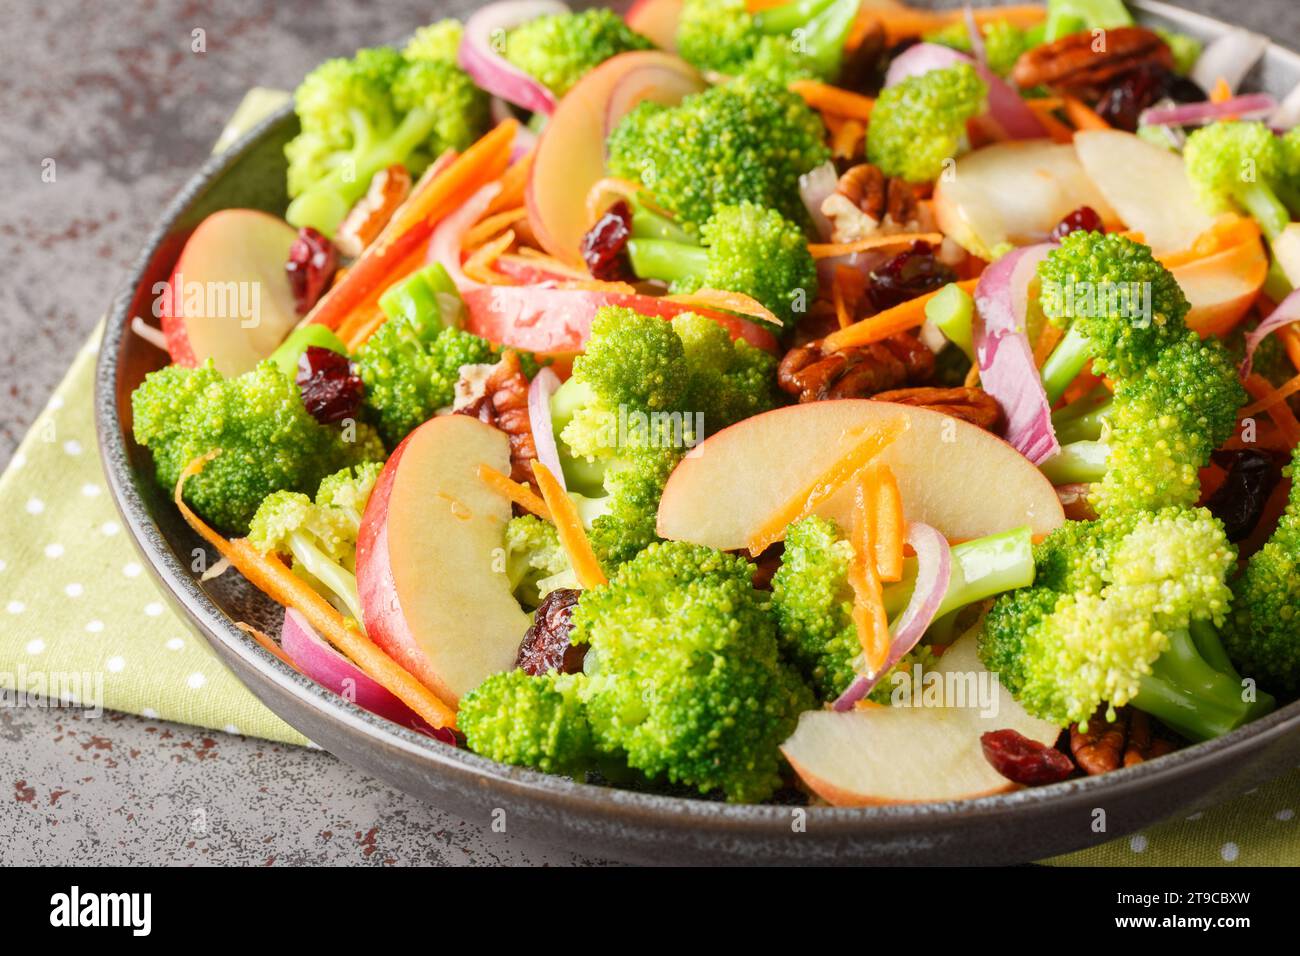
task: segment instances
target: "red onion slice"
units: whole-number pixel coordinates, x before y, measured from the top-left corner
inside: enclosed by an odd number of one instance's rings
[[[1279,328],[1300,320],[1300,289],[1292,292],[1254,329],[1245,336],[1245,355],[1239,369],[1240,378],[1244,380],[1250,376],[1252,370],[1254,353],[1262,341]]]
[[[891,626],[891,642],[886,661],[875,675],[859,675],[831,706],[837,711],[847,711],[873,690],[886,673],[917,645],[933,621],[951,582],[952,564],[951,550],[944,536],[931,526],[918,522],[909,525],[906,540],[917,555],[917,576],[909,603]]]
[[[827,161],[799,177],[799,190],[801,198],[813,221],[819,235],[823,241],[829,242],[833,232],[833,225],[822,210],[823,203],[831,195],[835,193],[838,182],[838,176],[833,162]]]
[[[1007,421],[1005,439],[1036,465],[1059,452],[1060,448],[1051,423],[1051,410],[1026,332],[1027,291],[1038,264],[1054,246],[1048,242],[1014,250],[994,262],[983,272],[975,291],[976,312],[973,331],[982,387],[1000,403]]]
[[[551,410],[551,398],[561,384],[560,379],[550,367],[543,367],[531,382],[528,394],[528,406],[529,420],[538,459],[553,473],[562,488],[567,489],[555,439]]]
[[[498,182],[486,184],[460,207],[445,217],[435,228],[430,240],[426,261],[441,263],[457,287],[462,292],[481,287],[482,283],[469,279],[461,270],[461,248],[464,235],[483,215],[492,201],[502,188]]]
[[[1220,78],[1224,79],[1232,93],[1236,91],[1245,77],[1264,54],[1270,42],[1268,37],[1239,28],[1235,28],[1207,45],[1193,68],[1190,78],[1204,90],[1212,90]]]
[[[503,0],[483,7],[470,16],[465,24],[458,55],[458,63],[483,90],[525,109],[549,115],[555,108],[556,98],[545,86],[506,60],[503,54],[506,33],[515,27],[543,16],[569,12],[569,6],[558,0]]]
[[[1271,115],[1276,109],[1278,104],[1275,98],[1266,93],[1254,93],[1235,97],[1221,102],[1205,101],[1166,107],[1157,107],[1146,110],[1140,117],[1141,124],[1149,126],[1174,126],[1199,125],[1227,117],[1238,117],[1243,119],[1258,118]]]

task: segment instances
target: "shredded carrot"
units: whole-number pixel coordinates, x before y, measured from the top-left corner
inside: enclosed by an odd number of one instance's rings
[[[831,85],[808,79],[791,82],[788,87],[803,98],[808,106],[818,111],[864,122],[868,120],[875,103],[873,98]]]
[[[575,279],[557,283],[556,288],[564,289],[611,293],[612,294],[636,294],[636,289],[631,284],[619,281],[614,282],[592,279]]]
[[[1031,110],[1052,139],[1058,143],[1068,143],[1073,141],[1073,130],[1056,116],[1055,111],[1063,105],[1060,99],[1055,98],[1027,99],[1026,104]]]
[[[579,280],[584,281],[590,277],[585,273],[557,259],[542,251],[531,246],[522,245],[515,251],[514,255],[521,259],[526,259],[538,269]]]
[[[864,471],[864,480],[869,480],[872,488],[872,502],[873,506],[871,527],[873,534],[875,570],[881,581],[896,582],[902,579],[906,531],[900,490],[894,473],[887,465],[873,464]]]
[[[301,669],[284,651],[279,645],[266,634],[246,622],[239,621],[234,623],[238,629],[247,634],[257,643],[274,656],[295,670],[301,673]]]
[[[675,218],[672,214],[652,203],[644,193],[644,186],[633,181],[617,177],[607,177],[597,181],[589,190],[585,198],[585,208],[588,223],[595,223],[607,208],[606,199],[609,195],[619,196],[652,212],[670,219]]]
[[[808,248],[813,258],[818,259],[843,256],[875,248],[912,244],[919,242],[925,242],[936,245],[942,242],[944,237],[939,233],[891,233],[893,234],[871,236],[854,242],[844,243],[811,243]]]
[[[1274,334],[1281,338],[1289,358],[1293,366],[1300,372],[1300,327],[1292,323],[1279,329]]]
[[[1229,213],[1219,217],[1212,226],[1197,236],[1188,248],[1156,258],[1169,270],[1200,259],[1206,258],[1236,246],[1260,239],[1261,233],[1258,225],[1254,219]]]
[[[1255,372],[1242,383],[1255,402],[1266,404],[1265,410],[1291,447],[1300,442],[1300,422],[1284,399],[1276,402],[1272,401],[1272,395],[1277,390],[1262,376]]]
[[[492,268],[498,257],[509,249],[515,243],[515,234],[513,230],[507,230],[499,236],[484,243],[469,256],[462,266],[462,271],[472,280],[486,284],[495,285],[511,284],[513,280]]]
[[[1223,76],[1219,76],[1216,81],[1208,97],[1212,103],[1221,103],[1233,98],[1233,93],[1231,87]]]
[[[1044,322],[1036,343],[1033,356],[1035,364],[1040,369],[1064,336],[1063,331],[1051,322]]]
[[[783,321],[755,299],[742,293],[704,287],[692,293],[665,296],[663,300],[681,304],[736,313],[745,316],[755,318],[779,327],[784,325]]]
[[[863,345],[882,340],[920,325],[925,321],[925,306],[940,290],[936,290],[897,305],[855,323],[848,327],[832,333],[824,338],[824,347],[828,353],[849,347]],[[969,292],[974,290],[978,280],[972,279],[959,282],[958,286]]]
[[[189,526],[210,544],[256,587],[284,606],[298,610],[321,636],[350,659],[365,673],[403,702],[433,727],[453,727],[456,712],[397,663],[356,627],[348,625],[342,615],[301,577],[293,573],[277,556],[261,554],[246,538],[225,539],[195,514],[183,500],[184,482],[202,471],[206,464],[221,452],[217,449],[190,461],[182,471],[174,491],[175,504]]]
[[[832,282],[832,300],[839,328],[845,328],[853,323],[845,297],[843,273],[850,270],[842,266],[836,269]]]
[[[855,119],[846,119],[832,135],[830,144],[833,157],[838,159],[853,160],[859,153],[859,146],[864,142],[866,130],[865,123]]]
[[[978,386],[980,378],[980,371],[978,363],[972,363],[967,373],[963,382],[964,387],[971,388]]]
[[[500,179],[501,190],[490,202],[485,213],[490,216],[510,208],[524,206],[525,193],[535,153],[534,148],[517,160],[509,164]]]
[[[517,222],[526,218],[527,212],[525,207],[519,206],[487,217],[481,220],[467,231],[462,238],[462,249],[472,250],[482,245]]]
[[[1113,127],[1108,123],[1091,108],[1077,98],[1066,94],[1063,98],[1065,113],[1077,130],[1108,130]]]
[[[876,568],[876,543],[872,528],[875,505],[870,477],[872,469],[868,468],[861,471],[855,494],[852,516],[851,537],[854,553],[848,578],[854,594],[852,617],[857,630],[868,674],[876,675],[886,661],[890,642],[881,581]]]
[[[515,481],[499,471],[485,464],[480,464],[477,469],[477,476],[490,489],[538,517],[548,521],[552,520],[551,513],[545,502],[530,486]]]
[[[533,472],[546,505],[551,513],[560,541],[566,552],[579,582],[584,589],[591,589],[607,583],[607,579],[595,555],[574,503],[548,468],[535,458],[532,463]]]
[[[399,234],[422,222],[432,224],[452,211],[490,182],[500,179],[509,167],[510,150],[519,125],[511,118],[499,124],[483,136],[447,167],[443,174],[434,178],[425,190],[413,192],[407,203],[397,211],[392,222]]]
[[[756,557],[772,544],[782,538],[789,525],[811,514],[857,474],[870,461],[910,428],[910,420],[899,418],[881,428],[872,431],[856,443],[824,471],[775,510],[770,518],[762,524],[746,544],[751,556]]]
[[[889,42],[919,36],[942,29],[962,19],[964,15],[962,9],[942,12],[917,9],[905,6],[885,7],[863,4],[858,17],[875,19],[884,27]],[[1016,27],[1023,29],[1040,23],[1047,15],[1043,5],[1017,5],[1001,7],[977,8],[972,11],[976,24],[981,27],[996,20],[1006,20]],[[860,32],[859,44],[865,31],[854,31],[850,35]]]
[[[354,353],[386,322],[387,316],[381,311],[377,310],[363,321],[356,324],[352,330],[346,335],[340,335],[350,353]]]

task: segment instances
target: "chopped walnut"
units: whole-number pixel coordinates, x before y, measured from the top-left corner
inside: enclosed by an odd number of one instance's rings
[[[798,397],[801,403],[842,398],[865,398],[910,382],[928,381],[934,370],[934,354],[911,334],[905,332],[879,342],[827,354],[818,341],[788,351],[778,368],[778,384],[787,393]]]
[[[411,191],[412,184],[409,172],[401,164],[394,164],[376,173],[371,180],[367,193],[353,206],[339,227],[334,238],[334,245],[347,256],[355,258],[375,239],[387,224],[398,207],[404,202]]]
[[[528,411],[528,395],[529,383],[520,366],[517,352],[506,351],[498,363],[486,367],[489,371],[484,375],[484,366],[470,365],[461,368],[461,378],[456,387],[458,399],[453,412],[476,417],[506,433],[509,439],[511,455],[511,479],[535,486],[531,463],[538,457]]]
[[[868,163],[860,163],[849,168],[839,179],[836,190],[822,202],[821,212],[830,220],[833,230],[832,241],[839,243],[859,241],[879,232],[888,233],[920,230],[920,206],[914,189],[903,180],[886,177],[878,167]]]

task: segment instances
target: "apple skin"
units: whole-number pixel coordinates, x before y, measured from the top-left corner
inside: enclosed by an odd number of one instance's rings
[[[1171,272],[1191,304],[1186,320],[1187,325],[1203,337],[1225,335],[1244,319],[1254,305],[1266,279],[1269,267],[1268,258],[1261,240],[1256,237],[1212,255],[1174,267]]]
[[[443,415],[427,421],[410,434],[390,456],[373,489],[359,528],[356,567],[358,588],[366,632],[374,642],[450,706],[493,672],[511,669],[530,619],[512,595],[503,567],[498,568],[505,524],[511,516],[510,503],[483,485],[476,472],[480,463],[509,474],[509,441],[503,432],[467,415]]]
[[[676,52],[676,36],[678,23],[683,5],[683,0],[635,0],[625,15],[625,20],[630,28],[648,38],[658,47],[669,52]]]
[[[911,427],[873,460],[890,466],[898,481],[907,520],[929,523],[951,540],[967,540],[1029,524],[1034,535],[1048,534],[1065,520],[1056,491],[1036,467],[1003,440],[972,425],[928,409],[862,399],[847,399],[786,406],[742,421],[709,437],[682,460],[668,480],[658,510],[657,532],[662,537],[728,550],[742,550],[779,505],[800,493],[870,429],[882,427],[903,417]],[[845,529],[851,525],[852,487],[844,486],[815,512],[836,520]]]
[[[171,359],[177,364],[193,368],[211,358],[223,376],[240,375],[271,354],[298,321],[292,291],[283,268],[297,232],[277,217],[250,208],[217,211],[202,221],[188,239],[169,278],[166,298],[160,303],[159,318]],[[183,315],[185,291],[184,287],[255,283],[258,291],[258,323],[246,328],[237,316]]]

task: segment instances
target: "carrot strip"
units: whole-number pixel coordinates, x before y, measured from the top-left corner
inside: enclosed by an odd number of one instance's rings
[[[788,88],[802,97],[809,107],[819,111],[865,122],[869,119],[875,103],[873,98],[838,87],[808,79],[793,81]]]
[[[824,347],[828,352],[837,351],[848,347],[869,344],[921,325],[925,319],[925,306],[940,290],[936,290],[905,302],[832,333],[825,338]],[[973,291],[979,280],[972,279],[959,282],[958,286],[967,291]]]
[[[1250,218],[1227,213],[1218,219],[1211,227],[1196,237],[1188,248],[1156,258],[1167,268],[1171,269],[1218,253],[1234,247],[1260,238],[1261,234],[1258,224]]]
[[[354,353],[363,346],[368,339],[383,325],[388,318],[382,311],[377,310],[367,318],[355,324],[348,335],[340,335],[350,353]]]
[[[859,144],[864,140],[866,129],[865,125],[860,121],[855,119],[846,119],[843,123],[833,134],[831,140],[832,153],[835,158],[849,160],[853,159],[857,155]]]
[[[874,491],[870,475],[873,469],[867,468],[862,471],[856,488],[850,539],[853,545],[854,557],[850,567],[849,581],[855,596],[852,615],[863,651],[867,672],[876,674],[887,659],[889,644],[888,622],[884,606],[881,579],[877,572],[873,520],[875,512]]]
[[[1281,338],[1289,358],[1295,368],[1300,372],[1300,329],[1295,324],[1284,326],[1273,333]]]
[[[550,511],[560,540],[569,558],[579,582],[584,589],[591,589],[606,584],[607,579],[594,553],[573,501],[559,484],[556,478],[544,464],[534,459],[532,463],[533,472],[547,507]]]
[[[535,153],[534,148],[519,159],[509,164],[500,179],[501,191],[492,199],[487,208],[486,215],[493,215],[509,208],[523,206],[525,202],[525,193]]]
[[[1055,110],[1063,105],[1059,99],[1053,98],[1031,99],[1025,101],[1054,142],[1061,143],[1068,143],[1073,141],[1073,130],[1055,115]]]
[[[972,363],[963,381],[963,386],[967,388],[973,388],[978,386],[980,378],[980,369],[978,363]]]
[[[527,212],[525,207],[519,206],[486,217],[469,229],[462,238],[462,249],[474,249],[482,245],[517,222],[526,218]]]
[[[873,431],[860,440],[823,472],[776,509],[770,518],[762,524],[746,544],[751,556],[756,557],[772,544],[782,538],[789,525],[811,514],[857,474],[870,461],[910,428],[909,419],[899,418],[885,427]]]
[[[943,235],[939,233],[896,233],[884,235],[878,235],[848,243],[817,243],[809,244],[809,251],[814,259],[843,256],[875,248],[926,242],[937,245],[943,241]]]
[[[1066,94],[1063,98],[1065,113],[1077,130],[1108,130],[1113,128],[1091,108],[1075,97]]]
[[[894,473],[888,466],[876,464],[869,467],[865,474],[869,473],[873,491],[872,529],[873,533],[875,569],[880,581],[899,582],[903,573],[904,547],[906,532],[900,490]]]
[[[839,328],[845,328],[852,324],[852,319],[845,298],[844,282],[843,273],[849,270],[841,266],[836,269],[832,282],[832,300]]]
[[[1036,366],[1040,369],[1064,336],[1064,332],[1051,322],[1044,322],[1035,346],[1033,358]]]
[[[508,230],[499,236],[481,245],[462,265],[462,271],[472,280],[491,285],[513,284],[511,279],[492,268],[498,257],[508,250],[515,240],[514,230]]]
[[[234,623],[238,629],[247,634],[257,643],[270,653],[295,670],[301,673],[301,669],[283,650],[279,645],[266,634],[245,622],[239,621]]]
[[[863,4],[859,14],[859,18],[874,18],[884,27],[889,41],[917,37],[943,28],[964,18],[962,10],[941,12],[916,9],[904,6],[884,8]],[[1005,20],[1022,29],[1033,26],[1041,22],[1047,16],[1043,5],[1017,5],[1003,7],[977,8],[972,11],[976,24],[981,27],[990,22]]]
[[[1267,404],[1267,413],[1282,434],[1288,445],[1293,446],[1300,441],[1300,423],[1285,400]],[[1256,372],[1242,382],[1248,393],[1258,402],[1264,402],[1271,399],[1272,394],[1276,391],[1270,383]]]
[[[529,486],[515,481],[499,471],[484,464],[480,464],[477,469],[477,476],[490,489],[538,517],[548,521],[552,521],[552,515],[544,500]]]
[[[711,309],[727,311],[754,318],[779,327],[784,325],[782,320],[755,299],[742,293],[704,287],[692,293],[676,294],[663,297],[665,301]]]
[[[1233,92],[1227,81],[1223,76],[1219,76],[1216,81],[1208,97],[1212,103],[1221,103],[1233,98]]]
[[[221,451],[216,449],[191,461],[182,471],[174,491],[175,504],[190,527],[210,544],[254,585],[280,604],[298,610],[323,638],[348,657],[363,671],[413,710],[433,727],[450,727],[455,725],[455,711],[386,654],[356,627],[349,626],[341,614],[275,555],[263,555],[245,538],[225,539],[196,515],[182,499],[185,481],[202,471],[205,465]]]

